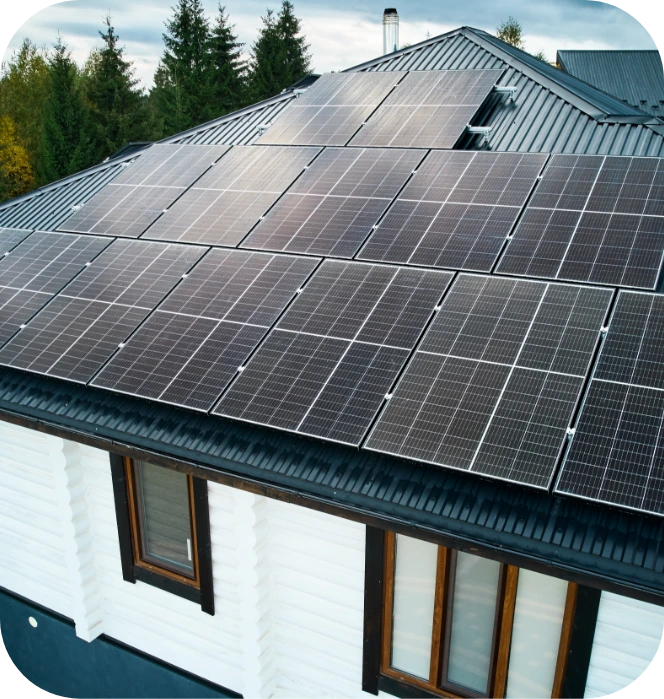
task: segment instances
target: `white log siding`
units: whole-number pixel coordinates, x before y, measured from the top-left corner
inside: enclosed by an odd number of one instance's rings
[[[364,525],[212,483],[208,484],[216,615],[203,614],[198,605],[141,582],[127,584],[122,577],[109,457],[106,452],[0,422],[0,585],[74,620],[78,636],[90,640],[102,633],[185,670],[251,697],[344,697],[370,699],[361,691],[365,536]],[[585,697],[599,697],[629,684],[646,668],[657,650],[664,623],[664,609],[604,593],[601,603]]]
[[[664,608],[610,593],[602,592],[585,694],[586,699],[604,696],[620,690],[635,681],[648,667],[658,650],[664,629]]]

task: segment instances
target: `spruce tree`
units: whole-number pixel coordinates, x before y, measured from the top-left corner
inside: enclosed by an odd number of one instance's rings
[[[215,116],[214,95],[213,65],[210,54],[210,45],[211,35],[209,25],[200,0],[179,0],[173,9],[174,15],[166,24],[167,31],[163,36],[166,48],[161,60],[162,74],[154,95],[157,107],[164,120],[164,128],[168,134],[178,132],[210,120]]]
[[[243,44],[238,42],[237,37],[234,33],[234,26],[230,25],[224,6],[219,5],[216,21],[212,29],[210,43],[210,51],[213,68],[214,106],[217,117],[245,106],[245,80],[246,66],[241,56],[241,48]]]
[[[66,47],[59,36],[48,61],[47,99],[45,107],[42,131],[42,143],[39,170],[40,183],[45,184],[69,175],[93,164],[88,128],[88,120],[84,102],[81,92],[79,71]]]
[[[300,35],[301,29],[301,21],[295,17],[293,4],[288,0],[283,0],[281,9],[278,16],[277,27],[282,44],[285,64],[283,68],[283,81],[288,83],[283,87],[288,87],[312,72],[311,63],[311,57],[305,37]]]
[[[144,103],[143,92],[138,86],[139,82],[134,76],[135,72],[130,62],[123,59],[124,48],[118,45],[119,40],[108,14],[104,21],[106,29],[99,32],[103,42],[103,47],[92,54],[85,82],[85,90],[90,111],[93,143],[93,157],[98,163],[129,142],[147,139],[147,116]]]

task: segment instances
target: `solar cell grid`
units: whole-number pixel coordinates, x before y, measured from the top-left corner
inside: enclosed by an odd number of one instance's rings
[[[387,151],[380,149],[334,149],[325,150],[282,198],[243,243],[243,247],[258,249],[343,257],[352,257],[357,251],[423,156],[422,151]]]
[[[191,188],[144,234],[143,238],[229,246],[236,246],[319,152],[318,148],[301,148],[237,146]]]
[[[0,287],[0,344],[4,344],[8,340],[17,332],[22,325],[26,322],[42,307],[52,298],[51,294],[25,289],[13,289],[6,287]]]
[[[20,229],[4,228],[0,227],[0,256],[10,251],[29,236],[33,231]]]
[[[467,126],[502,74],[500,70],[447,70],[443,71],[411,71],[378,108],[367,122],[352,139],[351,145],[366,146],[452,148]]]
[[[566,432],[580,394],[612,296],[609,290],[538,283],[531,281],[461,275],[451,289],[370,434],[366,448],[544,488],[548,487],[565,440]]]
[[[451,274],[350,263],[326,261],[308,283],[301,294],[262,343],[243,371],[226,392],[213,412],[218,414],[345,443],[358,445],[422,331],[451,279]]]
[[[490,271],[513,227],[547,157],[539,154],[452,152],[430,152],[359,253],[360,259],[479,271]]]
[[[257,144],[344,146],[402,77],[403,73],[390,71],[322,75],[302,96],[297,99],[258,140]]]
[[[175,404],[198,410],[209,410],[242,364],[254,349],[317,265],[319,260],[239,251],[212,250],[201,260],[187,277],[138,331],[102,370],[92,383],[115,391]]]
[[[500,261],[498,271],[506,274],[525,275],[645,289],[655,289],[660,272],[664,250],[664,202],[662,190],[658,183],[663,182],[662,159],[646,158],[555,155],[549,164],[510,243]]]
[[[110,357],[120,344],[131,334],[198,259],[205,250],[187,246],[173,246],[137,241],[116,241],[67,287],[31,319],[0,351],[0,364],[86,383]]]

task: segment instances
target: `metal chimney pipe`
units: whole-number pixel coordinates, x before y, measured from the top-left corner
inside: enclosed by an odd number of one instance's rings
[[[383,19],[383,49],[384,55],[398,50],[399,46],[399,17],[396,8],[388,8],[384,10]]]

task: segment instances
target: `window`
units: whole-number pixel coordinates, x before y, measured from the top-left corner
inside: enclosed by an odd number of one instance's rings
[[[365,691],[382,690],[400,696],[491,697],[560,697],[566,692],[564,687],[580,589],[587,595],[588,590],[559,579],[402,535],[374,530],[373,537],[367,531],[367,584],[365,618]],[[375,646],[376,685],[368,680],[372,664],[372,642]],[[588,609],[599,604],[599,591],[590,591],[591,602]],[[586,656],[581,652],[573,654],[576,662]],[[379,605],[372,601],[372,594],[380,599]],[[369,550],[370,546],[382,548],[380,552]],[[368,578],[372,576],[383,583],[377,584]]]
[[[142,581],[201,604],[203,611],[214,614],[208,504],[207,499],[207,482],[203,479],[150,463],[112,455],[111,460],[123,573],[124,579],[130,582]]]

